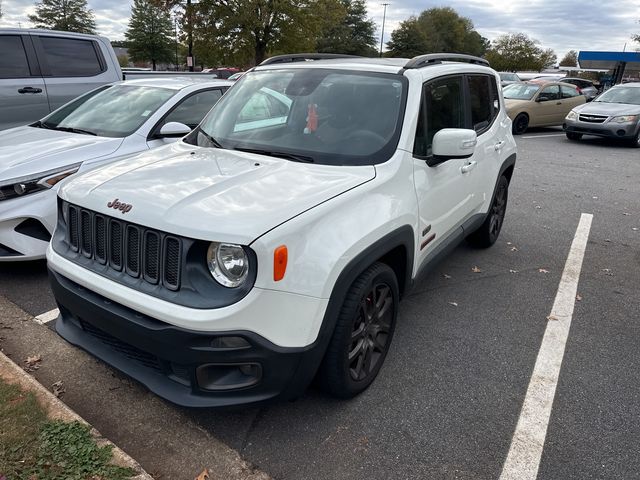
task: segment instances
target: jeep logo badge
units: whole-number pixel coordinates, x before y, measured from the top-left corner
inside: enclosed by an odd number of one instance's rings
[[[112,201],[108,203],[107,202],[107,207],[119,210],[124,214],[132,210],[132,205],[130,204],[125,203],[121,202],[117,198]]]

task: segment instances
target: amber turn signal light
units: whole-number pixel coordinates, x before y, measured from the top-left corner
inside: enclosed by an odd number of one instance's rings
[[[280,281],[284,276],[286,271],[288,256],[288,251],[286,246],[282,245],[274,249],[274,281]]]

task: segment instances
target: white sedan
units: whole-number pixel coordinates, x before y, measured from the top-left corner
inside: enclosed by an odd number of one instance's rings
[[[58,182],[76,172],[94,168],[109,162],[176,141],[194,128],[233,82],[222,80],[199,81],[192,78],[157,78],[126,81],[100,87],[68,103],[36,123],[0,132],[0,262],[7,261],[32,260],[43,258],[56,222],[56,195]]]

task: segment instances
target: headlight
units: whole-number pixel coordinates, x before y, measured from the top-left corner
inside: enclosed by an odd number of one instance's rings
[[[207,264],[210,272],[214,279],[223,286],[232,288],[240,286],[246,281],[249,270],[249,260],[243,248],[238,245],[213,242],[209,247],[207,254]]]
[[[578,113],[572,110],[572,111],[569,112],[566,117],[567,120],[574,120],[578,117]]]
[[[638,120],[638,115],[626,115],[624,116],[616,116],[611,119],[612,122],[619,123],[623,123],[634,122]]]
[[[63,179],[77,172],[81,164],[77,164],[48,171],[33,175],[0,181],[0,200],[22,196],[51,188]]]

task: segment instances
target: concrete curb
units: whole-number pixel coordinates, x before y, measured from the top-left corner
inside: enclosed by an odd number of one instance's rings
[[[131,480],[154,480],[151,476],[131,457],[103,436],[94,428],[30,375],[0,351],[0,378],[9,383],[17,386],[26,391],[33,392],[36,397],[50,418],[62,420],[68,422],[77,421],[90,427],[92,435],[99,445],[112,445],[113,464],[133,469],[137,473]]]

